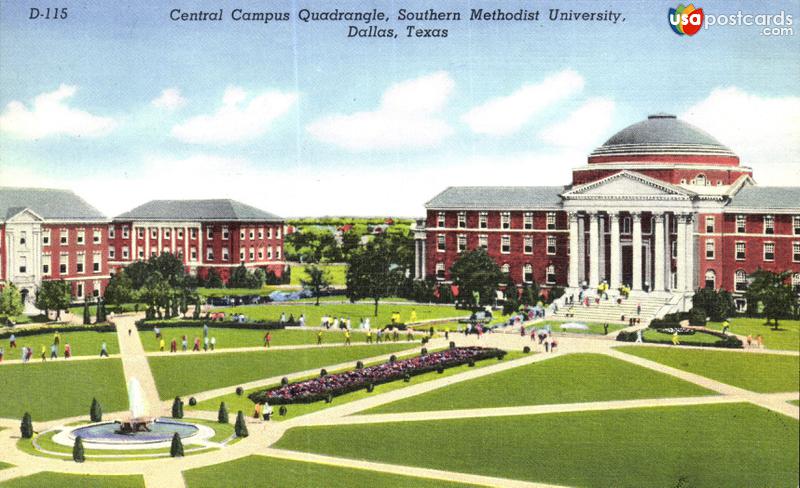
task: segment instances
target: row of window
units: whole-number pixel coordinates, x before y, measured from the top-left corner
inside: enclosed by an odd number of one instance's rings
[[[533,270],[533,266],[530,264],[524,264],[522,267],[522,278],[524,283],[533,283],[534,279]],[[545,280],[547,284],[555,284],[556,280],[555,265],[551,264],[545,268]],[[435,268],[436,278],[440,280],[445,279],[445,266],[443,262],[437,262]],[[508,276],[511,272],[511,266],[507,263],[501,264],[501,272]]]
[[[273,259],[273,248],[270,246],[265,249],[261,248],[256,249],[251,247],[248,253],[245,248],[240,249],[240,260],[244,261],[246,254],[251,262],[254,260],[257,252],[258,260],[263,260],[265,255],[267,259]],[[130,260],[130,249],[125,245],[122,249],[122,260]],[[197,261],[198,255],[196,246],[190,249],[190,262]],[[222,261],[230,261],[230,252],[228,248],[222,248]],[[215,257],[213,248],[208,248],[206,257],[207,261],[214,261]],[[116,253],[115,248],[109,248],[109,259],[116,260]],[[138,259],[145,259],[145,252],[143,247],[138,248]],[[279,247],[274,250],[275,259],[281,259],[281,248]],[[176,249],[176,255],[183,259],[183,249]],[[156,256],[158,251],[157,249],[151,249],[151,256]],[[164,248],[163,253],[171,253],[171,248]]]
[[[85,253],[78,252],[76,257],[74,273],[81,274],[86,273],[86,258]],[[59,274],[64,275],[69,274],[69,253],[61,253],[59,257]],[[94,252],[92,260],[92,273],[98,273],[102,272],[102,256],[100,252]],[[51,273],[51,254],[42,254],[42,274],[48,277]],[[25,256],[19,258],[19,273],[27,273],[27,260]]]
[[[763,242],[763,261],[775,261],[775,242]],[[735,242],[735,260],[746,260],[746,242]],[[706,259],[710,260],[715,258],[715,251],[716,245],[715,241],[708,239],[705,244],[705,249]],[[800,242],[792,242],[792,262],[800,262]]]
[[[251,227],[246,230],[243,227],[240,231],[240,240],[248,239],[253,240],[257,234],[259,239],[264,239],[265,234],[267,239],[273,239],[273,227],[260,227],[256,229]],[[172,235],[172,228],[161,228],[163,239],[171,239]],[[222,227],[221,232],[222,239],[226,240],[230,238],[230,232],[228,227]],[[196,240],[198,235],[198,228],[189,228],[189,236],[191,240]],[[150,239],[158,239],[159,235],[159,228],[150,228]],[[130,229],[126,226],[122,226],[122,238],[126,239],[130,237]],[[183,229],[179,228],[175,230],[176,239],[181,240],[185,237]],[[145,228],[137,227],[137,238],[142,240],[145,236]],[[214,231],[213,227],[207,227],[206,239],[213,239]],[[110,226],[108,231],[110,240],[115,238],[115,226]],[[274,230],[274,238],[281,239],[281,228],[277,226]]]
[[[510,254],[511,250],[511,235],[502,235],[500,239],[500,252],[503,254]],[[557,241],[555,236],[547,236],[546,253],[549,255],[557,255]],[[533,254],[533,236],[523,236],[523,254]],[[460,253],[467,250],[467,236],[460,233],[457,237],[457,251]],[[446,252],[446,234],[437,234],[437,252]],[[477,248],[488,250],[488,235],[482,234],[478,236]]]
[[[740,292],[746,291],[748,284],[748,276],[744,270],[737,270],[734,274],[734,290]],[[705,274],[705,284],[706,288],[716,288],[716,272],[712,269],[708,269]],[[791,284],[793,288],[800,287],[800,273],[793,273],[791,277]]]
[[[764,215],[762,218],[762,234],[775,234],[775,219],[774,215]],[[735,222],[736,233],[747,233],[747,219],[745,214],[737,214]],[[705,233],[715,233],[716,224],[716,218],[713,216],[707,216],[705,219]],[[792,221],[794,235],[800,235],[800,216],[793,216]]]
[[[500,229],[511,229],[511,212],[500,212]],[[523,217],[523,229],[529,230],[533,230],[533,212],[524,212]],[[556,229],[556,212],[547,212],[546,217],[546,229],[551,230]],[[459,211],[457,214],[457,228],[467,228],[467,211]],[[488,212],[479,212],[478,217],[478,228],[484,229],[488,229]],[[438,212],[437,219],[437,227],[442,228],[446,228],[445,212]]]
[[[75,240],[77,245],[84,245],[86,242],[86,230],[82,229],[78,229],[74,231],[76,233]],[[61,229],[59,232],[60,245],[67,245],[69,242],[70,229]],[[92,229],[92,240],[94,244],[102,244],[102,231],[98,229]],[[42,245],[47,246],[51,244],[51,232],[49,228],[42,231]],[[22,247],[27,244],[27,233],[23,230],[20,234],[20,238],[19,242]]]

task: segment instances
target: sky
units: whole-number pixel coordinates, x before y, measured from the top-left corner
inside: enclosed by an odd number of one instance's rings
[[[450,185],[564,185],[570,182],[571,169],[585,165],[588,154],[619,130],[656,112],[672,113],[705,130],[739,155],[761,185],[800,185],[800,2],[698,2],[706,17],[704,27],[693,36],[674,34],[668,21],[669,2],[397,1],[370,2],[260,1],[62,1],[67,19],[45,19],[45,3],[0,1],[0,185],[70,188],[111,217],[152,199],[233,198],[283,216],[360,215],[423,216],[425,203]],[[380,10],[390,18],[387,22],[301,21],[299,11],[328,12],[337,9],[350,12]],[[791,24],[789,35],[765,35],[761,25],[718,25],[738,13]],[[487,11],[541,11],[538,21],[469,21],[471,8]],[[400,21],[399,10],[417,11],[461,12],[461,21]],[[617,21],[548,20],[550,10],[620,14]],[[233,10],[248,12],[289,12],[289,21],[233,21]],[[173,8],[185,13],[223,11],[222,21],[171,21]],[[348,38],[349,27],[395,30],[397,38]],[[406,37],[409,24],[424,29],[447,29],[447,38]],[[31,7],[41,9],[39,18],[31,19]]]

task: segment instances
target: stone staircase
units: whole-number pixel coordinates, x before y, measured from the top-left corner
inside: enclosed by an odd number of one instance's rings
[[[564,305],[572,293],[568,292],[565,296],[558,300],[558,310],[554,313],[552,307],[548,312],[548,318],[568,321],[628,324],[629,318],[634,317],[641,319],[641,324],[647,324],[655,317],[663,315],[666,308],[670,307],[675,298],[671,294],[663,293],[632,293],[627,299],[622,297],[621,304],[617,302],[619,294],[615,292],[609,294],[608,300],[601,298],[598,305],[597,300],[597,295],[593,293],[584,294],[584,298],[588,297],[589,301],[588,307],[578,301],[578,293],[574,293],[575,301],[574,305]],[[637,306],[641,306],[641,311],[637,314]]]

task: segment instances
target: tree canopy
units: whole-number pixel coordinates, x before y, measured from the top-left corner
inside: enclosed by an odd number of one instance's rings
[[[478,305],[492,304],[500,284],[504,279],[504,275],[498,266],[485,250],[481,249],[466,252],[453,264],[450,271],[453,280],[459,289],[459,297],[475,305],[473,297],[477,298]]]

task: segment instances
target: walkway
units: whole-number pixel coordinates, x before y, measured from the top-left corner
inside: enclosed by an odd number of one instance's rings
[[[133,378],[137,379],[143,391],[146,403],[151,416],[160,416],[165,414],[165,410],[161,407],[162,403],[160,399],[154,378],[150,369],[146,355],[135,324],[136,320],[142,317],[140,313],[135,315],[121,315],[113,318],[113,323],[115,324],[126,383],[127,386]]]

